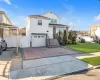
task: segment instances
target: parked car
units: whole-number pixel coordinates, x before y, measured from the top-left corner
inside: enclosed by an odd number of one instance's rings
[[[0,56],[2,53],[2,46],[0,41]]]
[[[5,40],[1,40],[2,49],[4,52],[7,48],[7,42],[6,44]]]
[[[0,39],[0,49],[3,49],[0,51],[5,51],[7,48],[7,44],[5,40],[1,38]]]

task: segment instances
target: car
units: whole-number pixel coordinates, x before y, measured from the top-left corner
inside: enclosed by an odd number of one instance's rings
[[[0,41],[0,56],[2,53],[2,46]]]
[[[1,41],[2,51],[5,51],[7,49],[7,45],[6,41],[2,39]]]
[[[7,49],[7,45],[6,41],[2,38],[0,36],[0,48],[3,52],[4,51]]]

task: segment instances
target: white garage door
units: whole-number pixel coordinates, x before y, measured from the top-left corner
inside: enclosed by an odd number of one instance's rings
[[[46,35],[32,35],[32,47],[41,47],[46,46]]]

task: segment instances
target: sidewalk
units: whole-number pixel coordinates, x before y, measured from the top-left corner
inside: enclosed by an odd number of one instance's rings
[[[14,47],[13,49],[11,48],[12,49],[7,49],[7,51],[4,51],[3,50],[2,55],[0,55],[0,80],[8,80],[9,72],[11,63],[11,59],[13,54]]]
[[[90,53],[89,55],[85,56],[81,56],[81,55],[76,57],[76,58],[81,59],[85,58],[94,57],[100,56],[100,52],[96,52],[94,53]]]

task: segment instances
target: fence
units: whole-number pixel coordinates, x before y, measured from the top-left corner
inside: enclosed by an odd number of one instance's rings
[[[7,43],[7,47],[17,47],[18,46],[23,48],[26,47],[30,47],[28,37],[27,36],[23,36],[22,38],[22,36],[18,36],[18,39],[17,36],[5,36],[3,37],[4,39]]]

